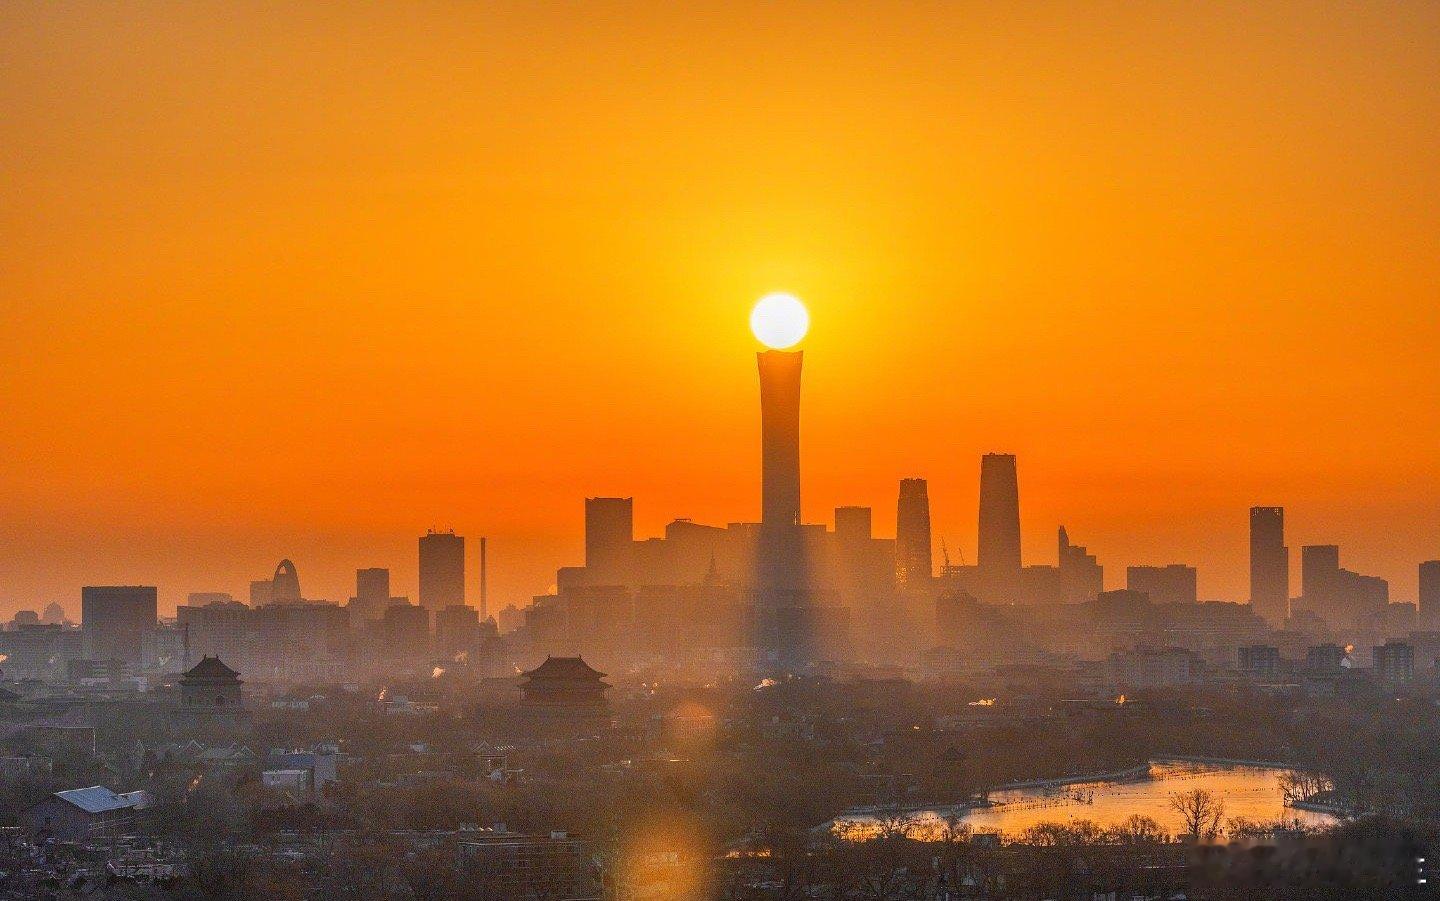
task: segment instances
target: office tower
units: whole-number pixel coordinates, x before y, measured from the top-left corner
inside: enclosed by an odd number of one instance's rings
[[[1420,563],[1419,571],[1418,615],[1422,621],[1429,623],[1440,621],[1440,559]]]
[[[146,635],[158,628],[157,588],[129,586],[93,586],[82,588],[82,625],[90,658],[98,660],[119,660],[138,667],[142,659],[142,646]]]
[[[488,619],[488,571],[487,548],[487,537],[483,536],[479,540],[480,572],[480,596],[479,619],[484,620]]]
[[[1335,545],[1312,545],[1302,547],[1302,596],[1314,605],[1312,599],[1327,599],[1333,591],[1339,576],[1339,547]]]
[[[364,620],[375,620],[380,619],[391,602],[390,585],[390,573],[388,568],[375,567],[356,569],[356,593],[351,605],[356,615]]]
[[[1280,651],[1277,647],[1265,645],[1252,645],[1238,647],[1238,658],[1241,672],[1248,678],[1260,681],[1272,682],[1280,677],[1281,663]]]
[[[65,620],[66,615],[62,606],[57,603],[53,602],[45,608],[43,616],[43,622],[47,624],[62,624]]]
[[[1147,594],[1152,604],[1196,604],[1198,599],[1196,568],[1181,564],[1172,564],[1164,566],[1127,566],[1127,589]]]
[[[426,607],[399,603],[388,606],[382,618],[381,631],[385,644],[385,653],[392,659],[412,664],[420,662],[429,657],[431,619],[430,612]]]
[[[1272,626],[1282,626],[1289,615],[1289,554],[1284,542],[1284,512],[1282,507],[1257,507],[1250,508],[1250,600],[1255,613]]]
[[[977,565],[983,571],[1002,574],[1018,573],[1021,567],[1019,500],[1015,455],[990,453],[982,457]]]
[[[1331,675],[1339,673],[1343,667],[1347,654],[1344,647],[1331,643],[1307,647],[1305,668],[1308,673],[1323,675]]]
[[[1080,603],[1094,600],[1103,590],[1103,567],[1098,564],[1096,556],[1089,553],[1086,547],[1071,544],[1065,526],[1058,528],[1057,566],[1059,574],[1061,601],[1065,603]]]
[[[299,603],[302,599],[300,584],[295,566],[288,558],[279,563],[273,576],[270,603]]]
[[[421,607],[433,611],[464,603],[464,539],[451,531],[442,532],[430,531],[419,539],[419,602]]]
[[[468,655],[478,644],[480,632],[478,611],[474,608],[462,605],[455,605],[438,610],[435,615],[435,650],[437,655],[457,661],[465,659],[462,655]]]
[[[854,506],[836,507],[834,515],[835,533],[838,540],[848,543],[852,542],[869,541],[872,537],[872,511],[870,507]]]
[[[800,447],[799,424],[802,351],[766,350],[757,354],[761,388],[762,422],[762,525],[769,527],[794,527],[800,523]]]
[[[633,540],[633,498],[607,497],[585,498],[585,566],[590,584],[628,584]]]
[[[896,554],[897,560],[897,582],[902,587],[919,587],[927,583],[933,576],[931,524],[927,482],[919,477],[900,480],[897,510]]]
[[[249,597],[250,607],[258,607],[270,603],[273,592],[273,579],[263,579],[261,580],[254,580],[250,582]]]

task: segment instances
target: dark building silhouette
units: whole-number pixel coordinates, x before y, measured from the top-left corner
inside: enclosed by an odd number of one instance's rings
[[[358,569],[356,573],[356,593],[350,605],[356,615],[365,620],[376,620],[383,617],[385,609],[391,604],[390,573],[387,568],[374,567]]]
[[[980,493],[977,565],[982,571],[1007,576],[1012,573],[1018,575],[1021,565],[1020,523],[1018,481],[1015,455],[990,453],[982,457]]]
[[[933,578],[932,540],[930,510],[926,479],[908,478],[900,481],[897,511],[896,553],[897,559],[897,582],[902,587],[914,587],[928,583]]]
[[[835,508],[834,517],[834,529],[836,538],[841,542],[850,543],[869,541],[873,535],[873,517],[871,508],[859,506],[843,506]]]
[[[145,637],[156,629],[158,620],[156,587],[126,586],[92,586],[82,588],[82,623],[88,655],[95,660],[117,660],[137,666],[142,662]]]
[[[191,708],[237,708],[243,705],[242,682],[239,678],[239,673],[225,665],[218,657],[204,656],[198,663],[184,674],[179,681],[182,705]]]
[[[302,596],[297,572],[295,566],[288,558],[278,564],[271,581],[271,591],[266,603],[297,603],[302,600]]]
[[[462,605],[455,605],[438,610],[435,615],[435,650],[438,655],[452,659],[461,654],[469,654],[478,644],[480,633],[480,623],[477,608]]]
[[[1375,614],[1383,614],[1389,602],[1388,582],[1378,577],[1362,575],[1340,567],[1340,553],[1337,545],[1313,545],[1302,547],[1302,607],[1308,612],[1318,616],[1332,627],[1350,627]]]
[[[411,663],[415,663],[430,657],[431,615],[427,608],[406,603],[388,606],[381,622],[381,631],[385,652],[390,659]]]
[[[594,497],[585,499],[585,566],[590,584],[625,584],[629,578],[631,551],[634,539],[633,514],[633,498],[605,497]]]
[[[249,590],[249,602],[251,607],[257,607],[271,602],[273,591],[273,579],[251,580]]]
[[[1388,641],[1384,645],[1373,647],[1374,669],[1377,681],[1381,684],[1390,687],[1408,685],[1414,681],[1414,648],[1408,643],[1397,641]]]
[[[1070,544],[1066,527],[1062,526],[1058,528],[1058,540],[1057,567],[1059,571],[1060,591],[1060,601],[1067,603],[1078,603],[1094,600],[1103,590],[1103,567],[1097,563],[1097,558],[1084,547]]]
[[[1418,614],[1422,621],[1429,623],[1440,621],[1440,560],[1425,561],[1419,565],[1419,581]]]
[[[1153,604],[1193,604],[1198,602],[1197,572],[1194,567],[1181,564],[1172,564],[1164,566],[1127,566],[1127,588],[1148,595]]]
[[[1238,647],[1238,659],[1240,670],[1247,678],[1263,681],[1274,681],[1279,678],[1281,669],[1281,656],[1278,648],[1270,645],[1250,645]]]
[[[761,390],[762,423],[762,525],[769,527],[794,527],[800,524],[800,412],[802,351],[767,350],[757,353]]]
[[[1273,626],[1280,627],[1289,616],[1289,552],[1284,542],[1284,512],[1282,507],[1257,507],[1250,508],[1250,600],[1257,614]]]
[[[437,611],[449,606],[464,604],[464,538],[451,531],[440,532],[430,531],[419,539],[419,583],[418,598],[420,606],[429,611]]]
[[[579,710],[603,707],[605,703],[605,692],[609,686],[603,680],[605,675],[586,664],[582,657],[558,657],[550,656],[539,666],[522,674],[524,679],[521,688],[525,703],[531,706],[553,709],[574,709]]]

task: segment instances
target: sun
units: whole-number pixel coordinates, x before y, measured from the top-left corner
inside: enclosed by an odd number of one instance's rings
[[[807,333],[809,325],[809,314],[802,302],[793,295],[786,293],[772,293],[760,299],[753,308],[750,317],[750,325],[753,333],[760,342],[773,349],[782,350],[792,347],[800,342]]]

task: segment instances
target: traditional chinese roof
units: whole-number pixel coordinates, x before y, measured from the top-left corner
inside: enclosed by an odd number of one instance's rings
[[[202,660],[184,674],[184,679],[218,679],[229,680],[238,678],[239,673],[225,665],[217,656],[203,656]]]
[[[532,680],[553,680],[597,682],[606,675],[594,669],[584,662],[582,657],[559,657],[547,656],[546,660],[539,666],[522,674]]]

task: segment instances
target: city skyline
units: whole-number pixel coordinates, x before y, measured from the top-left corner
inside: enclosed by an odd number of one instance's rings
[[[389,565],[401,593],[415,596],[412,542],[429,527],[492,536],[491,596],[500,605],[546,589],[553,566],[580,553],[581,498],[635,496],[637,534],[654,535],[675,515],[712,523],[751,518],[757,434],[744,306],[771,290],[803,296],[816,316],[807,348],[804,519],[817,523],[845,503],[874,507],[876,534],[893,534],[893,481],[911,475],[929,480],[933,534],[953,547],[975,547],[972,459],[997,450],[1024,460],[1024,556],[1044,560],[1061,522],[1112,568],[1182,561],[1199,567],[1201,597],[1244,597],[1248,581],[1246,510],[1260,504],[1285,506],[1290,546],[1337,542],[1353,565],[1415,596],[1414,561],[1436,557],[1440,388],[1434,374],[1438,101],[1428,86],[1440,35],[1430,8],[1268,11],[1237,5],[1173,11],[1187,38],[1150,10],[1119,11],[1113,27],[1081,13],[934,12],[891,18],[878,38],[862,21],[813,23],[793,9],[755,8],[723,54],[700,22],[666,17],[609,22],[545,11],[397,15],[380,9],[344,21],[284,10],[259,45],[271,67],[255,69],[256,47],[200,9],[104,18],[37,4],[4,10],[0,170],[17,203],[0,210],[0,302],[8,431],[0,452],[0,611],[70,599],[88,582],[159,584],[166,611],[190,589],[236,591],[289,556],[324,598],[346,598],[355,567]],[[636,62],[591,82],[596,45]],[[371,67],[349,53],[358,34],[388,66]],[[230,79],[173,79],[198,61]],[[448,78],[377,78],[384,68]]]

